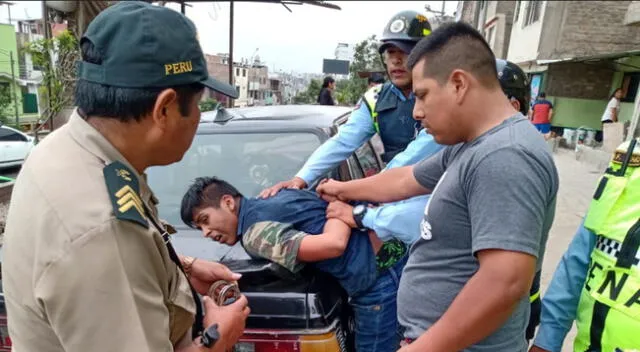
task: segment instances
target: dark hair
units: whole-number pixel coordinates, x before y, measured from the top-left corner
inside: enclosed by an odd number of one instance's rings
[[[75,103],[84,117],[95,116],[115,118],[125,122],[133,119],[137,121],[152,111],[158,96],[164,89],[173,88],[177,93],[180,112],[184,117],[190,113],[190,104],[195,95],[205,88],[199,83],[171,87],[137,88],[129,88],[109,86],[80,79],[76,82],[75,93]],[[83,61],[99,65],[102,64],[102,55],[90,40],[84,39],[81,43],[81,48]]]
[[[622,92],[622,88],[616,88],[611,95],[609,99],[610,100],[615,97],[615,94],[619,91],[620,91]]]
[[[229,195],[237,199],[243,196],[237,189],[227,182],[216,177],[200,177],[196,178],[183,197],[181,204],[181,208],[180,212],[182,221],[188,226],[194,228],[193,219],[193,212],[201,208],[208,207],[219,208],[221,199],[225,195]]]
[[[327,75],[324,79],[322,86],[322,88],[326,88],[332,83],[336,81],[331,77]]]
[[[540,98],[546,98],[546,94],[545,92],[541,92],[538,96]]]
[[[497,75],[495,56],[484,38],[478,31],[468,24],[461,22],[445,23],[428,36],[420,40],[408,57],[408,66],[411,71],[424,58],[428,63],[425,67],[424,76],[436,79],[440,84],[444,83],[455,69],[462,69],[473,74],[485,87],[499,87]]]
[[[368,84],[374,83],[379,84],[381,84],[385,82],[385,80],[384,75],[383,75],[379,73],[373,73],[369,76],[368,80]]]

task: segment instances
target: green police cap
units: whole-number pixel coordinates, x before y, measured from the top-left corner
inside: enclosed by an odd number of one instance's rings
[[[205,58],[198,40],[196,27],[187,17],[171,9],[139,1],[122,1],[104,10],[91,22],[81,40],[91,42],[102,57],[101,65],[83,61],[79,63],[79,78],[84,80],[109,86],[128,88],[161,88],[198,83],[232,98],[238,98],[238,92],[232,86],[209,77]]]

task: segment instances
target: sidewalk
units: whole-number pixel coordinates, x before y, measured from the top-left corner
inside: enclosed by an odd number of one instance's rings
[[[555,220],[549,235],[543,266],[541,283],[543,296],[558,263],[573,237],[587,209],[597,182],[604,170],[585,162],[576,160],[576,156],[573,150],[558,148],[554,156],[560,179],[560,184],[556,209]],[[575,337],[575,326],[568,335],[562,352],[572,352],[572,342]]]

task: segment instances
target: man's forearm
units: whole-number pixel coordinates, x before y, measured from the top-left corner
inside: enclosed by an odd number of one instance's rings
[[[351,181],[346,183],[344,192],[341,196],[349,200],[359,200],[384,203],[393,202],[410,198],[416,196],[430,193],[430,190],[423,187],[418,183],[413,174],[413,166],[406,166],[389,170],[367,178]]]
[[[302,240],[297,255],[298,261],[305,262],[315,262],[334,258],[343,254],[347,246],[351,233],[351,228],[346,224],[340,220],[336,219],[328,219],[324,227],[323,233],[318,235],[306,235]]]
[[[425,333],[411,345],[413,351],[453,352],[462,350],[482,340],[491,334],[506,322],[522,298],[527,295],[534,274],[532,269],[531,275],[525,275],[517,281],[496,279],[496,274],[488,271],[479,270],[467,283],[457,296],[443,316]]]

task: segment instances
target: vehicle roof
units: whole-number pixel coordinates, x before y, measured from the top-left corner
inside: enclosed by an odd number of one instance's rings
[[[213,123],[217,111],[210,111],[202,113],[200,129],[217,128],[232,128],[234,129],[247,127],[249,122],[252,128],[270,127],[277,128],[328,128],[333,126],[335,120],[351,112],[352,107],[336,106],[310,105],[274,105],[270,106],[262,106],[226,109],[227,111],[236,116],[225,124]]]

